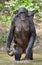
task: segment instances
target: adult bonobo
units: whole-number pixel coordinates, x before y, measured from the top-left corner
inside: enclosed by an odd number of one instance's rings
[[[36,36],[36,33],[34,25],[33,20],[34,13],[32,12],[27,12],[29,11],[24,8],[20,8],[18,12],[14,18],[13,19],[12,24],[11,22],[11,27],[8,35],[7,42],[7,51],[9,55],[10,51],[10,46],[13,39],[14,37],[14,50],[15,60],[20,60],[22,52],[23,53],[27,54],[26,55],[25,57],[28,61],[28,59],[33,60],[33,51],[32,50]]]

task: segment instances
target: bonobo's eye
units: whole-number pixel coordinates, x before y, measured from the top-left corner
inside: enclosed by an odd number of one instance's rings
[[[25,20],[26,15],[23,11],[23,13],[20,13],[19,16],[21,20]]]

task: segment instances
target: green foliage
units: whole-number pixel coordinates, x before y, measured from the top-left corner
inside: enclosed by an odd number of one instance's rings
[[[0,21],[4,23],[3,26],[8,26],[8,28],[11,22],[11,16],[2,15],[4,16],[0,16]]]
[[[0,34],[0,43],[5,43],[6,42],[7,34],[6,36],[7,31],[3,30],[5,31],[1,31]]]
[[[22,7],[26,8],[27,9],[31,11],[31,10],[37,11],[38,10],[38,13],[41,12],[42,9],[41,6],[42,7],[42,0],[37,0],[37,1],[36,0],[12,0],[8,2],[5,2],[5,6],[9,8],[11,14],[12,13],[12,14],[16,14],[16,10],[17,10]],[[38,15],[40,15],[38,14]],[[40,13],[41,14],[41,13]]]
[[[0,2],[0,12],[2,10],[3,6],[2,2],[1,4]]]
[[[2,15],[4,16],[0,16],[0,22],[2,22],[1,26],[2,24],[2,30],[0,30],[0,43],[7,43],[6,42],[8,30],[7,32],[7,28],[9,28],[11,21],[11,16],[10,16]],[[1,45],[3,44],[0,44]]]

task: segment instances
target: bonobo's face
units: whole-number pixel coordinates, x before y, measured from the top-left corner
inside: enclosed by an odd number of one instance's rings
[[[19,16],[21,21],[25,21],[26,15],[24,12],[20,13]]]
[[[18,14],[20,18],[21,21],[23,21],[27,18],[25,17],[28,16],[28,10],[24,8],[20,8],[18,12]]]

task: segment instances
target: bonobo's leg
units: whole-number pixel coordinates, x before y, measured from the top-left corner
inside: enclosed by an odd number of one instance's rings
[[[15,44],[14,49],[15,60],[20,60],[21,56],[21,50],[20,52],[18,45],[17,47]]]
[[[31,59],[29,60],[33,60],[33,50],[31,50],[31,53],[29,58]]]
[[[31,48],[31,50],[27,56],[26,57],[27,60],[33,60],[33,50]]]

